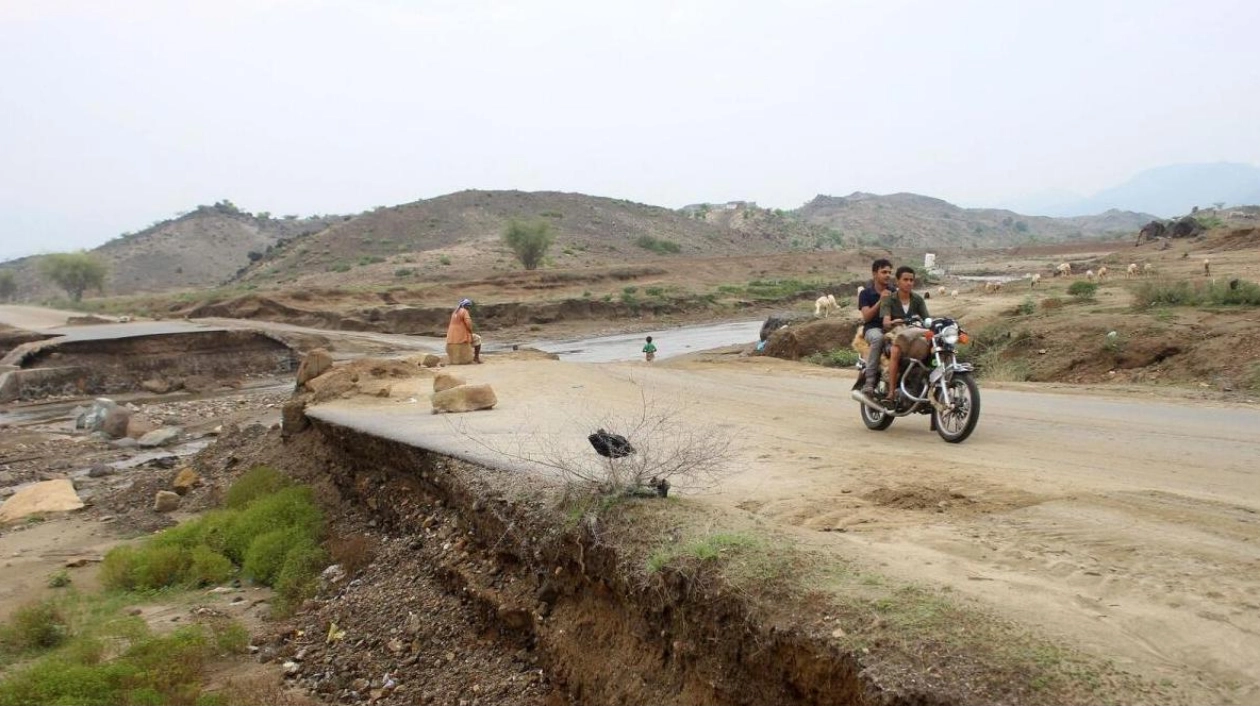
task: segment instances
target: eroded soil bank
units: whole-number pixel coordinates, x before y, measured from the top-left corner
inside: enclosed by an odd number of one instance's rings
[[[335,701],[526,703],[805,703],[944,702],[967,698],[949,688],[941,693],[879,687],[863,674],[860,661],[824,636],[803,629],[791,614],[775,615],[749,602],[703,572],[657,572],[647,581],[626,566],[643,560],[606,537],[621,530],[589,521],[564,522],[531,481],[315,420],[312,427],[258,457],[321,486],[332,507],[342,509],[338,532],[376,539],[363,545],[374,559],[308,604],[298,617],[280,628],[267,650],[276,660],[300,658],[297,681],[310,691]],[[345,637],[329,641],[335,630],[345,630]]]

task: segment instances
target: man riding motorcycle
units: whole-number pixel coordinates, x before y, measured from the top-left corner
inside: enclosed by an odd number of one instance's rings
[[[870,346],[866,359],[866,367],[863,372],[864,378],[863,394],[873,399],[879,368],[879,361],[883,346],[883,322],[880,312],[880,305],[885,296],[891,296],[892,292],[891,281],[894,268],[889,260],[881,258],[872,263],[872,278],[863,287],[858,296],[858,306],[863,328],[862,336]]]
[[[892,344],[889,356],[889,368],[887,394],[882,403],[885,408],[892,409],[896,408],[897,384],[901,359],[903,353],[922,357],[920,350],[926,343],[927,329],[906,325],[907,320],[913,317],[923,320],[930,318],[925,300],[913,291],[916,276],[914,269],[908,266],[901,266],[896,271],[896,293],[881,300],[880,313],[886,338],[891,334]]]

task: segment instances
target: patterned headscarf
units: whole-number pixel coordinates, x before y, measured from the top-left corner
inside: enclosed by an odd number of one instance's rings
[[[466,298],[461,299],[457,306],[456,311],[462,308],[469,307],[473,306],[473,300]]]

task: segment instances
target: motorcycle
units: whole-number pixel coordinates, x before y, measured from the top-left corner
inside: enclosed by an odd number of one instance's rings
[[[947,318],[931,318],[924,320],[912,320],[906,324],[926,328],[929,351],[923,358],[903,357],[899,380],[895,382],[899,393],[894,408],[887,408],[861,392],[866,364],[863,356],[857,362],[858,376],[850,396],[861,404],[861,419],[868,429],[878,431],[886,430],[896,418],[917,414],[931,415],[931,428],[947,443],[959,443],[970,437],[978,422],[981,407],[979,389],[972,375],[973,365],[957,360],[957,345],[967,343],[968,337],[955,320]],[[886,396],[888,388],[887,369],[883,367],[876,390],[881,397]],[[887,336],[884,343],[892,344]]]

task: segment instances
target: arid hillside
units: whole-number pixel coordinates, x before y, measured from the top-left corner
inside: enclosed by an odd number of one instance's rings
[[[139,232],[120,236],[93,251],[110,267],[103,293],[117,295],[203,289],[227,285],[244,288],[402,286],[492,277],[521,268],[500,237],[511,220],[542,220],[551,226],[555,241],[542,265],[545,270],[675,263],[686,259],[824,253],[873,246],[901,249],[1003,247],[1110,237],[1130,238],[1153,217],[1143,214],[1111,211],[1097,216],[1063,219],[1023,216],[1010,211],[960,208],[942,200],[912,194],[820,196],[796,210],[764,209],[751,202],[694,205],[675,210],[623,200],[572,193],[470,190],[348,216],[281,217],[243,212],[227,201],[202,207]],[[40,301],[63,295],[38,277],[35,256],[2,264],[15,272],[16,301]]]
[[[1093,239],[1136,233],[1144,224],[1156,218],[1148,214],[1112,210],[1095,216],[1064,218],[1025,216],[1011,211],[995,209],[964,209],[939,199],[906,193],[883,196],[858,192],[845,197],[819,196],[792,213],[806,223],[823,227],[861,243],[903,248],[942,247],[1001,247],[1022,243]]]
[[[160,222],[135,233],[124,234],[91,251],[106,263],[108,270],[106,293],[118,295],[218,286],[252,261],[262,258],[278,244],[323,230],[344,217],[334,216],[299,218],[293,215],[275,219],[267,213],[253,214],[239,210],[227,200],[210,206],[201,206],[176,218]],[[61,292],[38,276],[35,256],[5,264],[15,271],[16,299],[28,301],[60,296]]]

